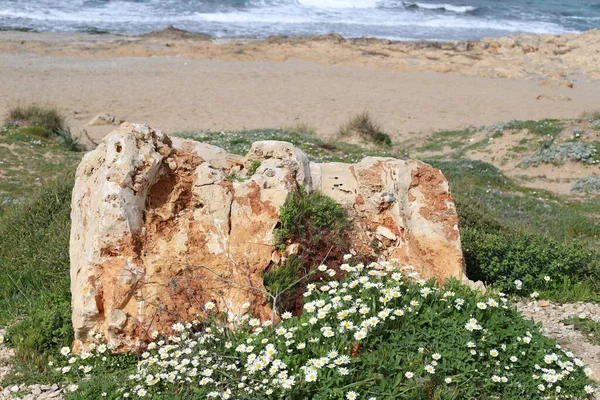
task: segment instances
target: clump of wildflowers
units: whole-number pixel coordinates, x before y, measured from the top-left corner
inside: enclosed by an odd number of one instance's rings
[[[434,389],[441,397],[486,398],[493,394],[499,398],[582,398],[596,390],[587,378],[592,372],[570,353],[559,349],[555,342],[542,336],[532,321],[522,321],[503,293],[483,295],[453,281],[440,288],[434,282],[422,280],[413,267],[385,261],[352,265],[348,256],[340,268],[347,276],[341,281],[330,279],[325,266],[318,267],[323,274],[322,281],[307,284],[302,317],[294,317],[288,312],[282,314],[280,323],[274,326],[270,321],[261,321],[249,314],[235,316],[220,314],[210,302],[203,308],[209,312],[208,321],[173,324],[171,336],[153,335],[154,339],[141,354],[137,365],[130,370],[118,394],[119,398],[149,397],[172,392],[211,399],[276,399],[280,398],[347,399],[421,398],[423,393]],[[75,372],[84,379],[70,384],[82,386],[94,371],[87,359],[110,358],[109,352],[99,344],[76,357],[67,349],[63,351],[64,365],[55,367],[67,376]],[[230,328],[235,317],[235,329]]]

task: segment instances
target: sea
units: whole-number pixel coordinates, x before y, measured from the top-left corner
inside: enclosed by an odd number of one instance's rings
[[[336,33],[348,38],[371,37],[398,40],[431,41],[476,40],[485,37],[496,37],[519,33],[557,33],[578,32],[600,28],[600,0],[423,0],[415,1],[393,0],[0,0],[0,30],[25,30],[57,32],[86,32],[95,33],[140,34],[163,29],[170,24],[178,28],[197,33],[206,33],[218,38],[260,38],[272,35],[302,36]]]

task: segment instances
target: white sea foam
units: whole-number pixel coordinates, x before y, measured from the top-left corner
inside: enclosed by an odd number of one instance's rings
[[[319,8],[344,8],[348,9],[357,8],[362,9],[375,8],[379,5],[379,0],[298,0],[298,3],[304,6]]]
[[[270,0],[193,0],[148,0],[141,2],[118,0],[18,0],[0,0],[0,28],[15,27],[25,27],[39,30],[68,31],[95,29],[127,33],[140,33],[161,29],[169,24],[196,32],[205,32],[218,37],[252,36],[257,37],[275,34],[302,35],[336,32],[346,37],[364,37],[397,38],[421,40],[451,40],[474,39],[520,32],[541,33],[561,33],[574,31],[575,22],[568,28],[560,21],[577,21],[581,18],[592,26],[598,17],[594,14],[585,17],[566,17],[562,20],[532,17],[523,9],[492,15],[489,6],[479,0],[464,0],[464,3],[446,4],[452,0],[439,0],[429,4],[426,0]]]
[[[440,4],[418,3],[409,3],[410,5],[426,10],[436,10],[451,11],[457,13],[462,14],[477,10],[477,7],[469,6],[455,6],[451,4]]]

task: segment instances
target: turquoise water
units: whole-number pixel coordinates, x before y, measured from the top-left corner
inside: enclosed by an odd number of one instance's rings
[[[217,37],[262,37],[279,34],[288,35],[305,35],[338,33],[346,37],[374,37],[404,40],[460,40],[520,33],[554,33],[579,32],[600,27],[600,1],[516,0],[499,1],[495,0],[427,0],[411,1],[389,0],[0,0],[0,29],[26,29],[63,32],[84,31],[105,31],[115,33],[137,34],[161,29],[170,24],[190,31],[207,33]]]

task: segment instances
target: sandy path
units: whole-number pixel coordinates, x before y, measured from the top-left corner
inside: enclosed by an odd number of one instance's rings
[[[600,81],[594,81],[578,84],[573,89],[556,86],[542,87],[536,81],[465,76],[444,73],[391,71],[380,69],[326,65],[297,60],[281,62],[237,62],[210,60],[195,60],[174,56],[142,58],[77,58],[30,54],[0,53],[0,114],[19,101],[53,103],[68,112],[70,125],[77,130],[95,115],[102,112],[112,113],[134,122],[146,122],[168,132],[204,129],[218,130],[290,126],[299,123],[311,124],[322,135],[332,134],[341,123],[357,112],[367,110],[396,138],[409,138],[411,134],[441,129],[453,129],[471,125],[491,124],[502,120],[576,117],[586,110],[597,108],[600,103]],[[535,100],[541,94],[567,96],[573,101]]]

